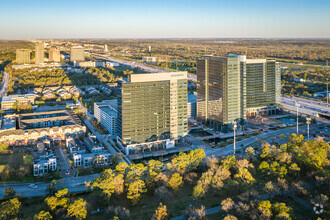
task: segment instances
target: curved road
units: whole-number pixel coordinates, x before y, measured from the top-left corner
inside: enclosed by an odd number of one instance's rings
[[[1,97],[6,96],[8,90],[9,80],[9,73],[2,71],[0,71],[3,75],[3,80],[1,84],[0,85],[0,98],[3,98]]]

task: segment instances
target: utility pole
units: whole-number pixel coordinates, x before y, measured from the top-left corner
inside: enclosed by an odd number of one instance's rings
[[[236,134],[237,122],[235,122],[237,121],[233,122],[234,134],[234,156],[236,152],[236,142],[235,137],[236,139]]]
[[[300,104],[297,103],[297,101],[295,101],[297,109],[297,130],[296,134],[298,135],[299,129],[298,114],[298,109],[300,105]]]
[[[327,103],[327,107],[329,107],[328,104],[329,100],[328,102],[329,97],[328,84],[328,77],[326,82],[327,84],[327,90],[326,97]],[[328,60],[326,60],[326,68],[327,66],[326,71],[328,71]]]
[[[309,141],[309,126],[311,122],[311,118],[306,118],[307,127],[307,131],[308,139]]]

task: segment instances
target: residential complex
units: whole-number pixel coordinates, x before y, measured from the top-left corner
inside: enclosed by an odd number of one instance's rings
[[[42,143],[37,143],[36,149],[33,153],[32,151],[33,159],[33,175],[36,176],[42,176],[50,172],[52,172],[56,171],[57,167],[57,161],[56,157],[54,153],[50,148],[50,141],[46,141]]]
[[[60,62],[61,57],[60,50],[56,49],[56,47],[51,47],[50,51],[49,52],[49,61],[54,62]]]
[[[174,140],[187,135],[187,72],[167,72],[165,73],[157,73],[135,74],[129,75],[128,80],[119,81],[118,85],[121,90],[121,94],[118,100],[118,141],[125,150],[126,154],[132,154],[136,148],[150,149],[153,143],[157,142],[158,145],[162,145],[166,148],[174,147]]]
[[[31,50],[29,49],[17,49],[16,52],[16,63],[21,64],[26,64],[30,63],[30,56]]]
[[[85,60],[84,55],[84,48],[80,46],[73,46],[75,47],[71,47],[70,60],[70,61],[74,62],[72,61],[83,61]]]
[[[81,167],[79,166],[87,167],[92,166],[90,165],[101,166],[105,166],[110,164],[112,160],[110,160],[112,155],[107,151],[104,148],[96,139],[96,137],[91,136],[84,138],[83,142],[78,139],[71,138],[67,138],[66,143],[66,147],[69,153],[75,167]]]
[[[34,94],[27,94],[23,95],[13,95],[2,97],[1,104],[1,110],[2,110],[7,113],[12,111],[13,113],[15,104],[20,105],[34,104],[35,96]]]
[[[229,55],[225,57],[215,56],[205,56],[198,60],[197,65],[197,119],[212,124],[222,125],[231,123],[239,119],[244,119],[248,116],[254,115],[260,112],[274,113],[277,109],[280,102],[280,71],[278,63],[274,60],[258,59],[248,59],[243,55]]]
[[[80,136],[86,132],[86,127],[82,125],[82,124],[79,118],[71,112],[65,110],[56,111],[35,113],[21,114],[17,116],[12,116],[15,122],[10,125],[12,126],[2,126],[0,132],[0,143],[11,145],[32,145],[36,143],[40,140],[46,139],[53,140],[65,140],[69,136]]]
[[[44,63],[44,43],[42,42],[40,42],[36,44],[35,49],[35,64],[39,64]]]
[[[117,99],[113,100],[105,100],[101,102],[95,103],[94,104],[94,115],[97,120],[101,123],[101,125],[105,127],[108,132],[112,135],[116,135],[117,133],[117,120],[118,116],[117,107]]]

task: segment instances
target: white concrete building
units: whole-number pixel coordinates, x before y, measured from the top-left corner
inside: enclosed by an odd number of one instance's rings
[[[94,104],[94,115],[97,120],[101,123],[111,135],[116,135],[117,133],[117,119],[118,115],[117,108],[117,101],[116,99],[114,100],[104,100],[103,102],[95,103]]]

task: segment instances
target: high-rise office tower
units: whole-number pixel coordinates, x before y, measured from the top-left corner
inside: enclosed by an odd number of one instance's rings
[[[31,51],[28,49],[17,49],[16,52],[16,62],[19,64],[25,64],[30,63],[30,55]]]
[[[119,87],[121,90],[121,95],[118,101],[118,138],[125,149],[126,154],[130,154],[130,150],[134,150],[138,147],[142,148],[147,147],[150,143],[155,142],[162,144],[168,148],[173,146],[173,140],[183,137],[187,134],[187,72],[169,72],[164,73],[159,73],[133,74],[129,76],[128,80],[119,82]]]
[[[36,44],[35,49],[35,64],[45,63],[44,62],[44,43],[42,42],[40,42]]]
[[[218,124],[225,124],[230,123],[237,119],[242,117],[241,106],[241,91],[240,57],[236,56],[223,57],[211,56],[203,56],[197,63],[197,119],[203,121]]]
[[[85,60],[84,55],[84,48],[80,46],[73,46],[75,47],[71,47],[70,61],[83,61]]]
[[[58,62],[60,62],[60,50],[59,50],[55,47],[51,47],[50,51],[49,52],[49,61]]]
[[[108,47],[105,43],[104,48],[104,52],[108,52]]]
[[[246,84],[245,87],[245,105],[244,107],[246,116],[254,116],[257,114],[274,114],[277,110],[278,106],[281,101],[281,75],[280,70],[279,63],[274,60],[258,59],[246,59],[246,62],[242,64],[245,65],[246,73],[244,80]]]
[[[280,101],[280,73],[278,64],[274,60],[258,59],[248,59],[243,55],[230,55],[225,57],[213,56],[205,56],[198,60],[197,65],[197,119],[205,122],[217,124],[226,124],[231,123],[238,119],[244,119],[248,116],[258,113],[275,111]]]

